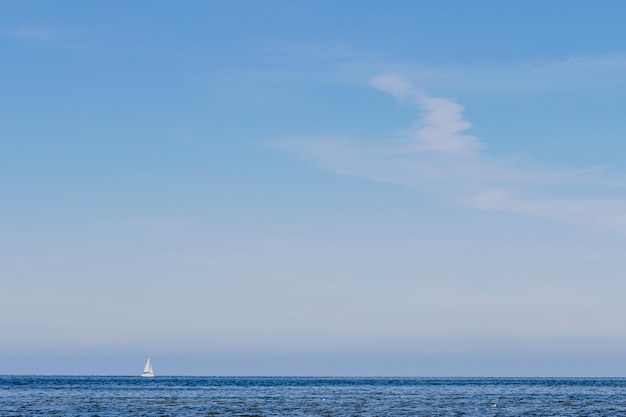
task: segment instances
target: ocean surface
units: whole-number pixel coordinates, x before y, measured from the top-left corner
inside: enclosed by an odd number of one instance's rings
[[[144,379],[138,377],[0,376],[0,416],[237,416],[241,417],[264,416],[626,416],[626,379],[558,378],[344,378],[230,377],[159,377]]]

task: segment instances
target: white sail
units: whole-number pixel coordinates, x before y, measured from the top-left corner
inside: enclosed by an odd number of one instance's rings
[[[150,359],[148,359],[144,367],[143,373],[139,376],[144,377],[154,377],[154,374]]]

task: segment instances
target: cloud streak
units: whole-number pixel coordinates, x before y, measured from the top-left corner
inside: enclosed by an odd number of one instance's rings
[[[626,56],[622,54],[607,54],[603,55],[572,57],[562,60],[547,62],[538,61],[510,66],[484,65],[443,66],[439,67],[422,66],[418,63],[397,64],[403,68],[402,72],[408,75],[419,84],[435,86],[440,89],[447,90],[479,92],[483,94],[521,94],[553,92],[579,92],[583,90],[598,90],[623,88],[625,84],[623,73],[626,68]]]
[[[569,223],[584,226],[589,226],[626,233],[626,200],[622,199],[569,199],[547,198],[524,198],[516,195],[512,190],[504,189],[487,189],[470,197],[466,202],[472,207],[485,210],[503,211],[565,221]]]
[[[484,154],[485,145],[476,137],[465,133],[472,125],[463,118],[463,106],[447,98],[430,96],[414,86],[403,77],[391,73],[374,77],[370,85],[404,103],[417,104],[421,116],[404,133],[400,140],[381,139],[372,145],[360,140],[340,137],[320,137],[294,138],[278,143],[280,148],[304,157],[327,170],[341,174],[364,178],[374,181],[402,184],[453,203],[478,210],[491,210],[545,218],[577,225],[626,232],[626,199],[595,197],[609,190],[626,188],[626,178],[609,176],[600,168],[569,170],[556,170],[524,167],[518,158],[493,157]],[[585,198],[585,192],[594,197]],[[577,196],[570,195],[573,188]]]
[[[476,137],[460,133],[472,127],[463,117],[463,107],[453,101],[439,97],[432,97],[415,88],[403,77],[396,75],[382,75],[372,79],[372,85],[381,91],[389,93],[399,99],[408,99],[417,103],[425,115],[416,126],[409,131],[410,143],[406,151],[434,151],[464,157],[474,157],[483,146]]]
[[[5,36],[16,39],[24,41],[28,41],[38,43],[42,43],[53,42],[59,40],[59,33],[51,30],[33,27],[21,26],[14,29],[2,32]]]

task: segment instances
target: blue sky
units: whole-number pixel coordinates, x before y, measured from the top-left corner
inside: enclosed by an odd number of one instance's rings
[[[0,373],[136,374],[149,355],[160,374],[241,375],[505,375],[621,376],[626,373],[624,250],[626,246],[626,173],[623,165],[626,94],[626,39],[623,2],[541,1],[339,2],[268,1],[262,2],[69,1],[65,2],[0,0]]]

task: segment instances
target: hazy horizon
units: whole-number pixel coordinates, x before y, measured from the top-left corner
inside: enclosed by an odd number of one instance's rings
[[[150,357],[156,376],[223,377],[346,377],[453,378],[457,377],[464,378],[480,377],[493,378],[624,378],[621,368],[626,364],[622,356],[605,357],[600,360],[593,357],[535,357],[523,356],[516,358],[509,356],[464,356],[359,355],[345,354],[341,355],[244,355],[218,355],[211,357],[194,356],[190,357],[176,356]],[[15,355],[9,360],[1,360],[0,365],[4,375],[77,376],[139,376],[147,358],[111,356],[44,356],[28,357]]]

